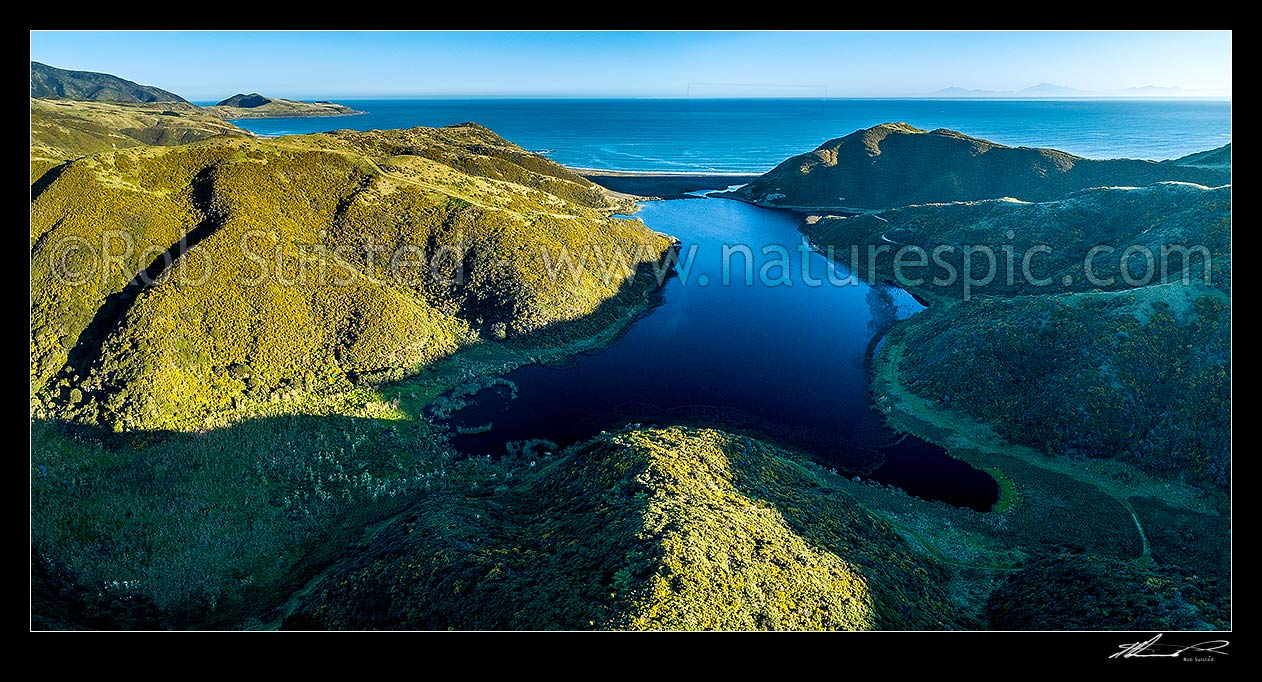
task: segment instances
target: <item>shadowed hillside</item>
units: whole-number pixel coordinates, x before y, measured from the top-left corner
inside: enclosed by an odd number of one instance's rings
[[[105,102],[31,99],[31,182],[35,182],[46,172],[64,161],[99,152],[142,146],[170,146],[186,144],[218,135],[250,136],[247,132],[216,117],[202,114],[197,106],[179,103],[149,104],[122,104]]]
[[[218,102],[215,106],[222,106],[242,108],[255,108],[267,104],[272,101],[258,93],[244,94],[238,93],[238,94]]]
[[[1033,562],[1003,582],[990,598],[988,612],[993,628],[1005,630],[1095,630],[1104,621],[1117,623],[1119,630],[1167,630],[1222,629],[1229,620],[1229,610],[1213,597],[1226,590],[1226,585],[1216,580],[1137,566],[1133,563],[1087,555],[1061,555]]]

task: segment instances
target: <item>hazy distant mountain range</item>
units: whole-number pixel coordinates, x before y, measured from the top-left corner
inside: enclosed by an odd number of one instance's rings
[[[1019,90],[1001,90],[971,89],[955,86],[942,89],[929,94],[928,97],[955,98],[1094,98],[1137,97],[1196,97],[1223,96],[1225,94],[1215,91],[1188,90],[1177,86],[1165,87],[1152,85],[1112,90],[1084,90],[1044,82]]]

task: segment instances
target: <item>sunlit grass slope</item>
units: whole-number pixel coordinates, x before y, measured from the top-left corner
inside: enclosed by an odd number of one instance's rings
[[[598,437],[538,472],[522,462],[523,483],[503,479],[499,493],[458,506],[436,497],[397,519],[308,592],[285,624],[289,627],[367,628],[688,629],[913,629],[963,626],[946,595],[947,570],[913,551],[892,529],[844,494],[826,487],[817,471],[769,444],[716,431],[673,428],[619,432]]]

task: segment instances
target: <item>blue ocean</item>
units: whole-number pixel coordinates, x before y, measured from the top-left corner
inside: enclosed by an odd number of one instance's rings
[[[788,157],[810,150],[825,141],[883,122],[905,122],[924,129],[947,128],[1008,145],[1049,147],[1092,158],[1167,159],[1220,146],[1231,141],[1231,101],[1075,100],[1042,101],[795,99],[728,99],[518,100],[509,99],[429,100],[337,100],[367,114],[349,117],[239,120],[234,123],[261,135],[278,135],[319,132],[343,128],[362,130],[447,125],[469,121],[479,122],[528,150],[542,152],[563,165],[594,169],[663,172],[762,173]]]

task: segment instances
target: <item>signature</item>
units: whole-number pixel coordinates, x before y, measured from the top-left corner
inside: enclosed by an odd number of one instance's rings
[[[1228,655],[1222,649],[1229,645],[1228,640],[1212,640],[1190,645],[1184,645],[1162,644],[1158,642],[1163,636],[1159,634],[1146,641],[1119,645],[1120,650],[1110,656],[1109,659],[1124,658],[1178,658],[1187,652]]]

